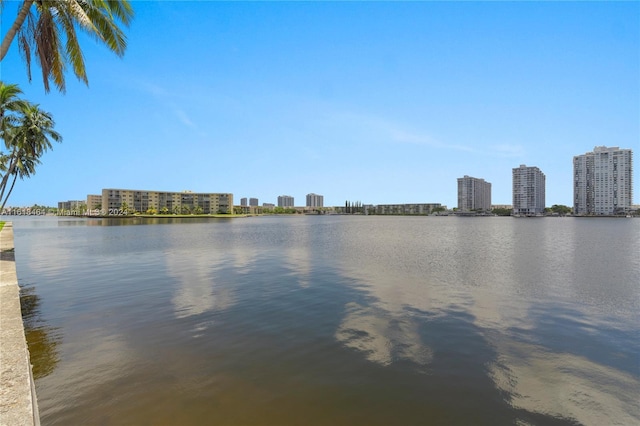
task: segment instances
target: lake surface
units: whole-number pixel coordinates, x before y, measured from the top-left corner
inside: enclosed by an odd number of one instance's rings
[[[45,217],[4,217],[13,221],[19,282],[23,293],[25,319],[43,425],[419,425],[432,424],[461,425],[627,425],[640,424],[640,223],[639,219],[397,217],[355,216],[299,216],[222,219],[119,220]]]

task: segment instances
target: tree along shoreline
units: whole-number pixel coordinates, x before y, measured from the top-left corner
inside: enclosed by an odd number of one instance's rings
[[[78,214],[60,215],[56,214],[55,216],[62,217],[71,217],[93,219],[115,219],[154,218],[226,218],[243,217],[256,216],[258,215],[246,214],[202,214],[198,215],[192,214],[133,214],[111,215],[96,215]]]

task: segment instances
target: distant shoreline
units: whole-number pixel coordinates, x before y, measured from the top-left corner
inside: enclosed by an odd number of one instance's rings
[[[73,218],[98,219],[151,219],[158,218],[165,219],[169,218],[182,219],[195,219],[210,218],[214,219],[233,218],[238,218],[271,216],[309,216],[310,214],[287,213],[273,214],[211,214],[191,215],[157,214],[153,215],[147,214],[123,215],[62,215],[47,213],[49,214],[0,214],[0,220],[2,217],[39,216]],[[485,218],[492,217],[531,218],[596,218],[640,218],[640,215],[551,215],[529,216],[498,215],[486,214],[445,214],[433,215],[411,214],[371,214],[369,215],[357,214],[334,213],[326,215],[311,215],[315,216],[373,216],[388,217],[392,216],[401,217],[462,217],[466,218],[473,217],[481,217]]]
[[[207,218],[235,218],[255,216],[256,215],[244,214],[239,215],[235,214],[213,214],[191,215],[155,214],[157,215],[141,214],[134,215],[101,215],[95,216],[91,215],[77,216],[59,216],[62,217],[81,217],[90,218],[113,219],[129,219],[142,218],[146,219],[157,218],[177,218],[184,219]]]

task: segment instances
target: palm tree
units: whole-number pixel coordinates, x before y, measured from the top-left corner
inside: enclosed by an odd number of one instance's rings
[[[133,17],[133,10],[129,0],[23,0],[16,18],[4,37],[0,46],[0,62],[4,59],[12,42],[17,38],[18,46],[26,62],[29,80],[31,80],[31,62],[32,54],[40,64],[45,91],[50,92],[50,79],[62,93],[66,90],[64,73],[69,63],[78,79],[88,84],[83,55],[78,40],[76,28],[80,28],[104,44],[118,56],[123,56],[126,46],[126,38],[118,23],[128,27]]]
[[[17,156],[15,159],[15,164],[14,168],[13,179],[6,196],[4,199],[0,208],[0,211],[2,211],[14,187],[16,181],[19,176],[21,180],[29,177],[33,174],[35,174],[35,166],[40,163],[39,159],[33,156],[31,156],[23,152],[24,156]],[[7,173],[7,178],[9,175]],[[3,188],[3,193],[5,188]]]
[[[40,163],[40,158],[44,152],[52,148],[51,140],[58,142],[62,140],[61,136],[53,129],[55,124],[50,114],[40,109],[38,105],[22,101],[17,109],[12,111],[4,110],[1,135],[8,153],[0,155],[0,172],[3,172],[0,184],[0,211],[2,211],[12,191],[18,177],[23,179],[35,174],[35,166]],[[10,176],[14,176],[11,185],[5,197],[6,189]],[[4,84],[0,83],[0,97],[5,88]]]
[[[3,138],[4,131],[13,124],[15,124],[15,116],[12,114],[17,112],[23,108],[27,103],[18,97],[22,92],[16,84],[11,84],[7,85],[0,81],[0,138]]]

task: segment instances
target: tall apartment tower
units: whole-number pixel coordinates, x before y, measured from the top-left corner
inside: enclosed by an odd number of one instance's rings
[[[323,196],[317,194],[311,193],[306,195],[306,206],[309,207],[323,207]]]
[[[593,151],[573,157],[574,214],[589,215],[609,215],[624,212],[630,209],[633,202],[633,184],[632,179],[633,173],[632,150],[615,147],[596,146]]]
[[[239,205],[243,206],[243,207],[248,205],[247,200],[247,199],[248,198],[244,197],[240,199],[241,204]]]
[[[288,207],[294,207],[294,197],[287,195],[280,195],[282,196],[278,196],[278,200],[277,202],[279,207],[287,208]]]
[[[462,178],[458,178],[458,209],[462,211],[471,211],[476,210],[487,211],[491,210],[491,183],[485,181],[484,179],[471,177],[466,175]]]
[[[259,201],[258,198],[249,198],[249,206],[252,206],[257,207],[259,205]]]
[[[525,164],[512,169],[512,193],[513,215],[519,215],[532,216],[538,214],[543,214],[545,207],[545,176],[538,167],[527,167]]]

